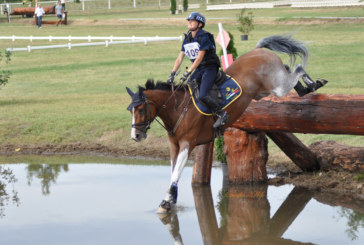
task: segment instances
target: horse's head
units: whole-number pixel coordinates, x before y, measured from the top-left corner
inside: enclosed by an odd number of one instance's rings
[[[150,123],[151,124],[155,117],[155,111],[151,109],[150,103],[144,93],[144,88],[140,87],[138,91],[134,94],[127,86],[126,89],[127,91],[132,98],[130,105],[126,108],[132,113],[132,121],[131,138],[138,142],[142,140],[147,138],[147,131],[150,127]]]

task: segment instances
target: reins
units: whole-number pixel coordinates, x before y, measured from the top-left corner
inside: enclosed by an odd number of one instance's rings
[[[172,94],[171,94],[160,108],[152,101],[150,101],[145,97],[143,98],[144,102],[146,105],[146,109],[144,115],[146,119],[145,122],[140,123],[132,124],[133,129],[137,126],[141,126],[143,127],[138,129],[145,134],[150,127],[150,124],[155,120],[171,135],[173,136],[181,122],[188,110],[188,107],[192,98],[191,97],[186,105],[172,130],[168,130],[157,118],[161,109],[165,109],[167,105],[170,101],[173,98],[171,97],[175,98],[175,106],[177,103],[177,99],[175,95],[176,91],[181,87],[183,83],[180,83],[176,89],[174,89],[174,85],[172,83],[171,91],[172,89]],[[151,111],[150,104],[154,104],[158,109],[154,117],[151,116]],[[184,98],[181,104],[179,105],[183,105],[186,99],[186,89],[184,88],[185,89],[185,93]],[[173,109],[177,110],[179,106],[176,109],[176,107]],[[148,115],[148,111],[149,113],[149,118]]]

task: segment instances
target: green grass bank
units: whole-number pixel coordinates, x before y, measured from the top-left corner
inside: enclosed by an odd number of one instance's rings
[[[65,48],[13,53],[11,63],[2,67],[11,71],[12,75],[8,84],[0,89],[0,144],[19,146],[25,145],[98,144],[123,149],[131,149],[138,153],[151,149],[159,149],[167,155],[168,145],[165,131],[156,122],[152,126],[147,141],[137,144],[130,140],[131,115],[126,109],[131,97],[125,91],[126,86],[135,90],[138,84],[143,85],[148,78],[166,80],[181,46],[179,40],[159,43],[113,45],[106,48],[102,46],[74,48],[70,50]],[[326,78],[330,83],[318,92],[332,94],[364,94],[364,76],[362,67],[364,62],[364,23],[360,21],[344,20],[324,20],[317,17],[358,17],[364,14],[363,8],[315,9],[292,10],[287,8],[269,10],[253,10],[256,21],[255,29],[249,36],[249,40],[244,42],[239,40],[240,36],[235,18],[238,11],[216,11],[208,12],[200,9],[208,18],[207,30],[216,35],[218,30],[217,22],[222,21],[225,29],[234,34],[236,47],[240,55],[252,49],[261,38],[271,35],[296,32],[294,38],[307,42],[310,55],[306,69],[312,78]],[[181,36],[186,30],[185,15],[171,16],[168,9],[152,7],[137,8],[91,9],[85,13],[69,4],[69,17],[70,25],[58,27],[46,24],[41,30],[37,29],[30,19],[13,18],[13,23],[7,24],[2,17],[0,24],[0,36],[16,35],[21,36],[89,36],[156,36]],[[345,144],[363,146],[364,140],[362,136],[297,134],[307,145],[315,141],[332,139]],[[0,49],[33,45],[65,44],[69,41],[46,41],[0,40]],[[270,157],[280,159],[285,156],[270,142]],[[135,18],[152,18],[145,20],[135,20]],[[185,60],[184,66],[188,66],[189,62]]]

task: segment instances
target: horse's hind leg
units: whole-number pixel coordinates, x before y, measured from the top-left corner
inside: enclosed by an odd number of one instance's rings
[[[298,65],[295,70],[294,73],[303,74],[301,75],[303,82],[308,86],[306,87],[305,87],[298,81],[294,88],[298,94],[301,97],[311,92],[313,92],[325,85],[328,81],[324,79],[318,79],[315,83],[312,79],[305,71],[302,66]],[[290,72],[289,66],[285,65],[286,70],[289,72]]]
[[[307,87],[304,87],[299,81],[298,79],[296,86],[295,84],[294,88],[295,90],[298,94],[298,95],[302,97],[303,96],[310,92]],[[286,69],[288,73],[292,73],[291,70],[289,66],[285,64],[284,66]]]

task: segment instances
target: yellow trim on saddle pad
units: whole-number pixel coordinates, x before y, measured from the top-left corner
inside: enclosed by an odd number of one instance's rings
[[[242,95],[242,90],[240,84],[236,82],[236,80],[230,76],[226,74],[226,76],[230,78],[230,79],[234,81],[239,88],[240,89],[240,93],[239,94],[235,96],[236,97],[221,109],[224,109],[228,107],[228,106]],[[195,97],[194,99],[193,94],[191,88],[189,84],[187,84],[188,86],[189,91],[192,98],[193,103],[196,109],[202,114],[207,116],[211,116],[213,114],[209,113],[206,113],[200,110],[195,101]]]

